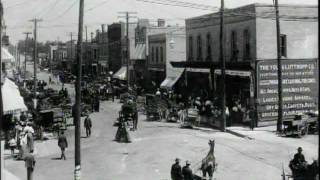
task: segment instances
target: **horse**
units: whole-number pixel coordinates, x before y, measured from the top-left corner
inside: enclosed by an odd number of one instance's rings
[[[313,163],[309,164],[302,165],[298,167],[295,167],[290,164],[292,163],[291,161],[289,166],[292,171],[293,175],[292,176],[294,180],[314,180],[318,179],[315,177],[319,176],[318,165],[318,161],[316,160],[314,160]]]
[[[206,157],[202,160],[201,169],[203,175],[203,179],[206,179],[206,174],[208,174],[210,179],[212,179],[212,176],[216,168],[216,164],[215,159],[216,161],[214,154],[215,140],[209,140],[209,143],[210,149]]]

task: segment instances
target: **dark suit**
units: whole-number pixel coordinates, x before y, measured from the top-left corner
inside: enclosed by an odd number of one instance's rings
[[[191,168],[189,166],[185,166],[182,168],[182,172],[184,180],[193,180],[193,174]]]
[[[92,122],[90,118],[86,118],[84,121],[84,125],[86,130],[86,135],[87,137],[91,135],[91,132]]]
[[[174,180],[183,180],[182,172],[181,167],[178,163],[176,163],[172,165],[171,170],[171,179]]]
[[[58,146],[60,147],[61,151],[61,159],[64,158],[62,159],[66,159],[65,153],[65,149],[69,146],[68,145],[67,139],[65,135],[60,135],[58,139]]]

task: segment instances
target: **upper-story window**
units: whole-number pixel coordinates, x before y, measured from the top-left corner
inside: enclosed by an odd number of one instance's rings
[[[236,31],[232,31],[231,36],[231,61],[237,61],[238,59],[238,55],[239,53],[237,45],[237,33]]]
[[[287,57],[287,39],[286,35],[282,34],[280,36],[280,51],[281,57]]]
[[[192,60],[193,60],[193,38],[191,35],[189,38],[189,42],[188,46],[189,45],[188,50],[189,52],[188,51],[189,55],[189,58],[187,59]]]
[[[197,59],[201,61],[202,59],[202,40],[200,35],[198,35],[197,40]]]
[[[156,61],[158,64],[159,60],[159,47],[156,47]]]
[[[163,47],[160,47],[160,62],[163,62],[164,60],[164,54]]]
[[[152,49],[151,54],[151,62],[154,62],[155,61],[154,56],[155,58],[154,53],[154,47],[152,47],[151,51]]]
[[[243,46],[244,48],[243,53],[243,57],[244,61],[252,59],[251,58],[251,54],[250,39],[250,33],[248,29],[245,29],[243,33],[244,46]]]
[[[207,55],[206,60],[210,61],[212,58],[212,51],[211,46],[212,42],[210,33],[208,33],[206,37],[207,52]]]
[[[97,49],[94,49],[94,59],[97,59],[98,55]]]

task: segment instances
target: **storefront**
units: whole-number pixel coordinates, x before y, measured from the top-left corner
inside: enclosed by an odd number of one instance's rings
[[[249,125],[252,120],[258,126],[276,125],[278,113],[278,93],[277,60],[262,60],[257,62],[253,65],[249,62],[226,63],[226,77],[225,81],[226,105],[231,112],[235,104],[239,103],[244,115],[240,118],[233,120],[231,125],[240,124],[244,124]],[[282,61],[283,105],[283,118],[292,118],[294,115],[307,112],[313,112],[317,111],[318,105],[318,88],[319,82],[318,75],[318,59],[287,59]],[[219,97],[220,92],[221,74],[220,66],[218,62],[172,62],[173,67],[204,69],[209,69],[212,74],[212,78],[213,94]],[[201,89],[199,86],[194,84],[194,81],[188,81],[188,87]],[[249,118],[248,114],[248,110],[253,110],[255,115]]]

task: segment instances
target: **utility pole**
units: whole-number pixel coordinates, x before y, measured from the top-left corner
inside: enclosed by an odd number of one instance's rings
[[[280,28],[279,15],[279,11],[278,0],[275,0],[276,21],[276,26],[277,44],[277,56],[278,80],[278,112],[277,127],[277,131],[279,134],[282,130],[283,111],[282,107],[283,103],[282,96],[282,70],[281,59],[280,36]]]
[[[0,52],[0,122],[2,122],[3,113],[3,109],[2,92],[2,59],[2,28],[3,10],[2,1],[0,0],[0,49],[1,47]],[[2,158],[3,160],[2,153],[2,135],[1,137],[2,131],[2,123],[0,123],[0,180],[2,180]]]
[[[30,32],[23,32],[25,33],[22,33],[26,35],[25,44],[24,60],[24,78],[26,81],[26,74],[27,70],[26,72],[27,57],[27,53],[28,49],[27,51],[28,47],[27,49],[28,45],[28,38],[29,34],[33,34]]]
[[[85,27],[86,39],[86,43],[88,43],[88,37],[87,24]]]
[[[129,50],[130,52],[129,35],[129,20],[130,18],[134,18],[137,16],[130,16],[130,14],[137,14],[137,12],[118,12],[121,14],[125,14],[125,16],[118,16],[118,17],[127,19],[126,20],[126,74],[127,74],[126,78],[127,82],[127,87],[129,91],[130,81],[129,64],[130,60],[130,54]]]
[[[221,112],[222,117],[221,128],[222,131],[226,131],[226,103],[225,84],[225,67],[224,48],[224,0],[221,0],[220,19],[220,35],[219,39],[220,43],[220,54],[221,72],[221,106],[222,114]]]
[[[70,52],[70,58],[69,56],[70,60],[73,60],[73,43],[74,39],[73,41],[73,36],[76,36],[72,33],[74,32],[71,32],[69,33],[70,37],[70,43],[71,47]]]
[[[43,20],[35,18],[31,20],[30,21],[34,23],[34,31],[33,36],[34,34],[34,52],[33,56],[34,62],[34,87],[33,91],[34,103],[34,107],[36,110],[36,96],[37,80],[37,70],[36,68],[38,59],[37,44],[37,26],[38,22],[40,22]]]
[[[81,140],[80,142],[81,128],[80,124],[81,116],[80,117],[81,109],[81,91],[82,61],[82,51],[83,31],[83,26],[84,6],[84,0],[80,0],[79,11],[79,15],[78,36],[78,40],[77,44],[78,48],[77,49],[77,77],[75,86],[76,92],[76,100],[75,104],[76,106],[75,111],[76,109],[75,118],[75,164],[74,179],[76,180],[80,180],[81,178]]]

